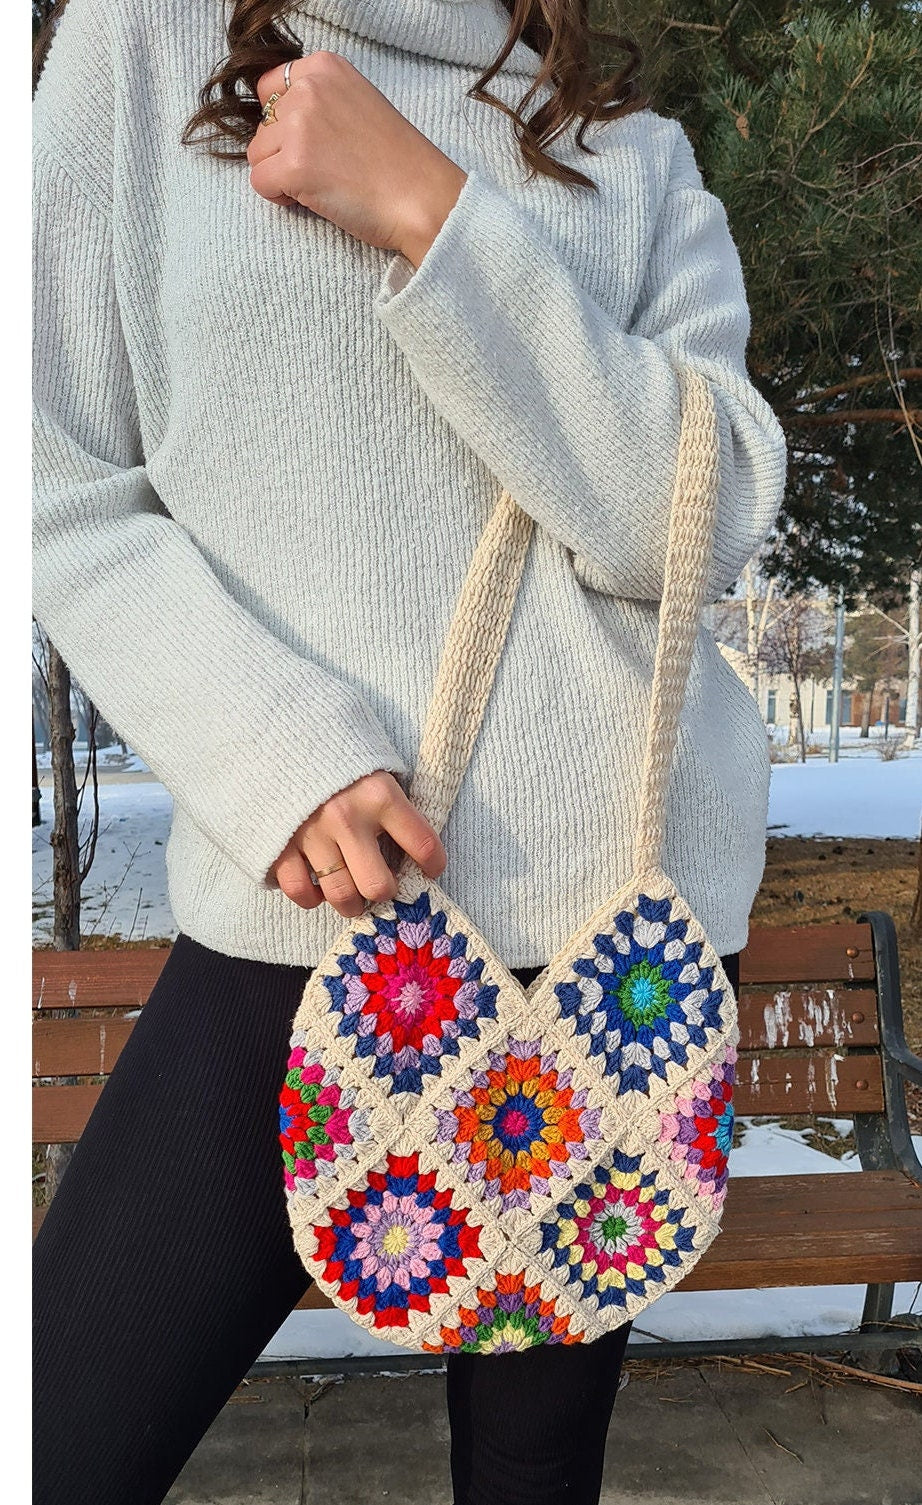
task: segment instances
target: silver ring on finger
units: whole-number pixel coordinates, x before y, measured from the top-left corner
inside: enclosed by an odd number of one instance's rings
[[[291,86],[291,70],[294,59],[289,59],[286,63],[283,76],[286,92]]]

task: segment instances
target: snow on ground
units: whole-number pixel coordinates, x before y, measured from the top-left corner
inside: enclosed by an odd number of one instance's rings
[[[841,762],[830,765],[822,756],[801,764],[773,764],[769,824],[774,834],[913,838],[918,834],[922,780],[922,749],[889,763],[879,759],[874,746],[846,737]],[[104,783],[99,786],[101,821],[96,856],[84,890],[84,931],[131,938],[175,936],[177,930],[167,902],[164,855],[173,801],[158,782]],[[858,1322],[865,1293],[861,1285],[815,1288],[666,1294],[640,1318],[631,1343],[655,1343],[655,1338],[731,1337],[838,1332]],[[804,1134],[762,1123],[746,1125],[742,1144],[732,1152],[731,1169],[736,1175],[850,1172],[859,1168],[854,1158],[834,1159],[809,1144]],[[372,1337],[338,1311],[292,1313],[268,1347],[266,1354],[321,1357],[405,1352]],[[34,941],[50,940],[51,853],[49,842],[52,814],[49,788],[44,787],[42,803],[43,825],[33,829],[35,918]],[[894,1311],[922,1310],[919,1287],[897,1286]],[[132,756],[124,767],[143,773],[145,764]],[[119,766],[117,748],[105,762],[112,771]],[[922,1136],[916,1147],[922,1157]]]
[[[100,769],[108,770],[113,769],[129,772],[149,772],[148,766],[141,757],[132,751],[124,755],[119,746],[111,746],[97,750],[97,764]],[[51,751],[37,753],[36,761],[39,770],[46,771],[51,769]],[[79,771],[86,767],[86,748],[75,747],[74,757],[76,766]]]
[[[123,940],[174,937],[178,933],[168,904],[164,853],[172,815],[172,799],[161,784],[154,782],[100,783],[100,825],[94,861],[83,887],[81,928],[84,936],[120,934]],[[42,785],[41,813],[44,824],[33,828],[33,944],[48,943],[53,935],[51,834],[53,815],[51,788]],[[89,811],[93,802],[88,788],[84,796],[84,809]],[[81,840],[85,838],[89,822],[81,820]]]
[[[774,836],[831,837],[916,837],[919,833],[922,804],[922,747],[892,761],[883,761],[873,752],[849,752],[832,765],[822,756],[809,758],[805,763],[773,764],[768,817],[768,833]]]

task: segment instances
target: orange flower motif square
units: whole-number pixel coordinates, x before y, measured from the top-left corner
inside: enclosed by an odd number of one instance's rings
[[[471,1071],[465,1084],[452,1089],[450,1108],[437,1108],[437,1142],[455,1165],[463,1166],[467,1182],[479,1182],[486,1199],[498,1201],[501,1210],[530,1207],[533,1197],[551,1194],[555,1182],[584,1174],[591,1152],[600,1147],[600,1108],[590,1107],[588,1088],[573,1087],[573,1068],[557,1068],[558,1052],[541,1052],[541,1041],[508,1039],[505,1050],[490,1052],[482,1068]]]

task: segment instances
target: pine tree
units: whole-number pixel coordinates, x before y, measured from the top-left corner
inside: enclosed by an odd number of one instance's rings
[[[922,164],[918,110],[922,90],[922,14],[912,1],[859,4],[852,0],[806,6],[774,0],[652,0],[641,5],[625,0],[615,10],[602,8],[603,23],[636,37],[645,53],[652,108],[679,116],[691,136],[706,185],[722,199],[742,259],[752,314],[749,371],[783,422],[789,440],[789,481],[779,527],[761,567],[785,590],[843,586],[849,608],[867,591],[887,609],[906,601],[911,570],[922,557]]]

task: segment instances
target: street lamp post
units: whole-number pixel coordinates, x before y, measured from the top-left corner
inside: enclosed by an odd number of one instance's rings
[[[845,611],[844,602],[844,589],[840,584],[836,614],[833,673],[832,700],[828,760],[832,763],[837,762],[839,758],[840,722],[843,672]]]

